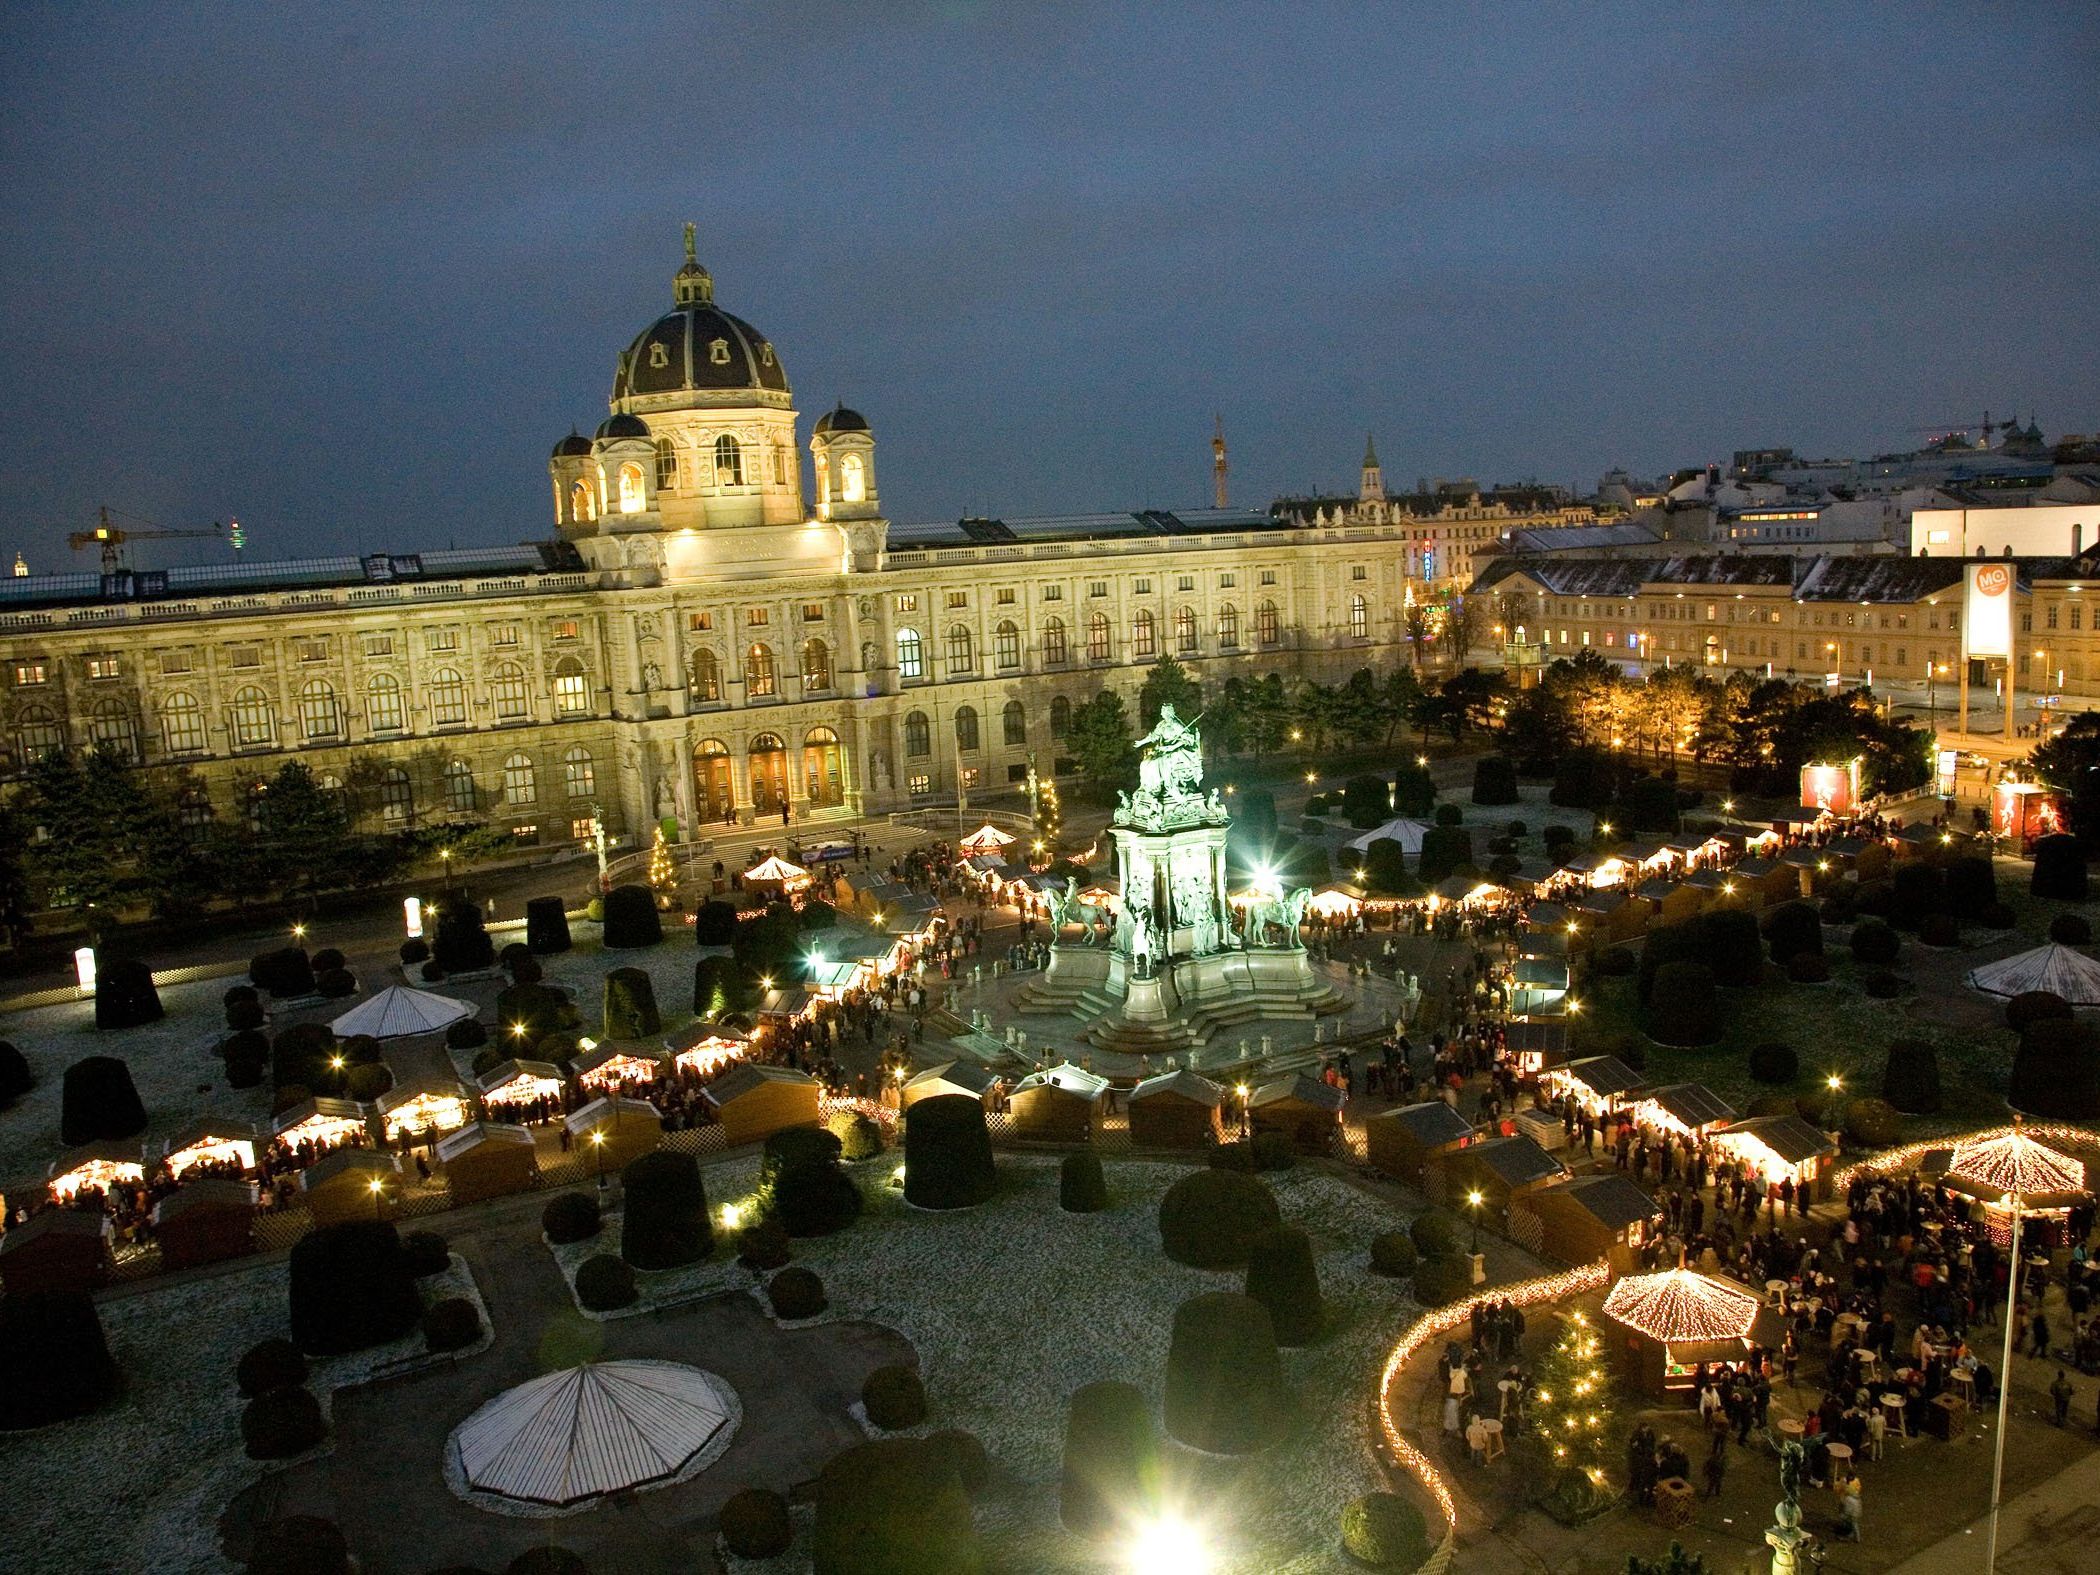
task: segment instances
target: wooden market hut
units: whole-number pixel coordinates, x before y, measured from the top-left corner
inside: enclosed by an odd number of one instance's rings
[[[362,1147],[343,1147],[332,1150],[298,1173],[302,1191],[316,1225],[328,1225],[352,1220],[382,1218],[391,1214],[401,1195],[402,1176],[399,1159],[387,1151]]]
[[[1699,907],[1694,911],[1701,912],[1728,903],[1739,903],[1736,884],[1730,870],[1706,866],[1689,874],[1679,883],[1681,888],[1698,894]]]
[[[1795,879],[1786,894],[1788,899],[1813,897],[1819,883],[1826,884],[1836,877],[1834,864],[1825,850],[1810,844],[1795,844],[1779,854],[1777,861],[1780,866],[1793,872]]]
[[[1917,822],[1903,828],[1895,837],[1895,857],[1899,862],[1926,859],[1936,861],[1955,856],[1961,852],[1966,839],[1953,831],[1935,827],[1926,822]]]
[[[1566,961],[1570,950],[1570,936],[1565,926],[1539,926],[1526,923],[1520,932],[1517,941],[1517,953],[1520,960]]]
[[[1015,1137],[1056,1142],[1090,1142],[1104,1110],[1109,1080],[1068,1062],[1030,1074],[1017,1083],[1009,1100],[1009,1130]]]
[[[1563,1093],[1571,1094],[1580,1106],[1595,1116],[1602,1116],[1616,1109],[1626,1096],[1645,1087],[1644,1076],[1614,1056],[1599,1055],[1568,1062],[1543,1074],[1540,1081],[1550,1095],[1557,1097]]]
[[[101,1209],[45,1208],[0,1235],[0,1284],[11,1298],[45,1291],[88,1291],[106,1281],[111,1267],[113,1229],[109,1216]]]
[[[1668,1085],[1645,1091],[1627,1109],[1637,1127],[1660,1130],[1670,1136],[1704,1137],[1718,1127],[1738,1119],[1739,1112],[1700,1082],[1688,1082]]]
[[[1511,973],[1509,1000],[1510,1010],[1516,1014],[1557,1013],[1564,1009],[1570,985],[1570,971],[1565,960],[1527,958],[1516,961]]]
[[[379,1097],[375,1105],[376,1115],[386,1141],[420,1138],[457,1129],[472,1119],[472,1108],[466,1088],[455,1078],[438,1077],[395,1087]]]
[[[579,1086],[603,1094],[630,1083],[650,1083],[660,1079],[665,1069],[665,1058],[638,1044],[603,1042],[573,1060],[572,1066]]]
[[[1838,1147],[1828,1136],[1794,1113],[1745,1119],[1716,1129],[1710,1136],[1714,1147],[1730,1160],[1749,1167],[1768,1189],[1791,1177],[1798,1193],[1805,1187],[1811,1200],[1821,1201],[1827,1194],[1826,1177]]]
[[[537,1151],[532,1133],[522,1125],[479,1121],[444,1135],[437,1145],[437,1159],[455,1206],[531,1189],[538,1178]]]
[[[82,1190],[107,1191],[114,1185],[142,1182],[145,1174],[140,1143],[134,1139],[84,1144],[66,1151],[48,1168],[48,1185],[51,1196],[61,1203],[70,1203]]]
[[[1419,1186],[1433,1163],[1474,1141],[1475,1127],[1442,1100],[1432,1100],[1378,1112],[1364,1122],[1370,1165],[1393,1178]]]
[[[1562,1163],[1527,1134],[1488,1138],[1436,1156],[1430,1163],[1428,1191],[1452,1207],[1462,1208],[1469,1192],[1481,1192],[1484,1219],[1502,1218],[1514,1200],[1530,1192],[1565,1180],[1569,1173]]]
[[[564,1125],[571,1138],[571,1151],[580,1156],[595,1170],[600,1166],[607,1173],[622,1169],[632,1160],[660,1147],[663,1135],[662,1116],[653,1104],[642,1100],[604,1095],[565,1116]]]
[[[1565,1017],[1540,1017],[1511,1020],[1504,1025],[1505,1050],[1512,1059],[1521,1078],[1535,1081],[1542,1073],[1567,1063],[1569,1048],[1569,1025]]]
[[[1886,877],[1892,860],[1891,848],[1882,840],[1849,835],[1832,840],[1823,850],[1832,859],[1835,870],[1853,872],[1862,883]]]
[[[1585,892],[1577,898],[1575,906],[1576,915],[1583,933],[1600,938],[1607,944],[1634,939],[1645,933],[1650,917],[1648,905],[1632,896],[1626,888],[1614,885]]]
[[[1679,1268],[1657,1273],[1621,1278],[1606,1296],[1602,1313],[1617,1335],[1621,1367],[1642,1392],[1658,1397],[1691,1388],[1699,1366],[1744,1362],[1754,1344],[1771,1348],[1783,1331],[1761,1298],[1741,1284],[1688,1269]]]
[[[746,1062],[705,1087],[701,1095],[713,1110],[730,1145],[756,1141],[786,1128],[819,1125],[821,1084],[811,1075],[788,1066]]]
[[[281,1113],[273,1123],[272,1139],[293,1149],[305,1143],[324,1150],[370,1135],[370,1125],[365,1108],[356,1101],[320,1096],[307,1099]]]
[[[192,1167],[201,1163],[225,1164],[235,1162],[243,1173],[256,1169],[257,1133],[251,1122],[222,1118],[207,1118],[193,1123],[167,1139],[163,1145],[164,1162],[172,1174],[179,1179]]]
[[[1292,1077],[1275,1080],[1256,1089],[1248,1100],[1248,1117],[1253,1132],[1274,1131],[1284,1132],[1300,1152],[1315,1155],[1328,1153],[1339,1130],[1346,1098],[1342,1090],[1301,1072]]]
[[[1709,903],[1710,897],[1706,886],[1692,884],[1689,878],[1677,879],[1655,878],[1641,884],[1637,893],[1640,899],[1652,907],[1651,928],[1686,922],[1703,912]]]
[[[551,1062],[512,1059],[500,1062],[476,1079],[476,1089],[485,1110],[498,1111],[537,1100],[550,1100],[557,1109],[566,1086],[560,1068]]]
[[[241,1256],[252,1250],[256,1195],[256,1184],[237,1176],[199,1176],[156,1202],[150,1219],[165,1268],[182,1268]]]
[[[1224,1140],[1223,1108],[1226,1090],[1219,1084],[1183,1068],[1140,1081],[1128,1095],[1128,1116],[1132,1142],[1138,1146],[1198,1150]]]
[[[1773,906],[1802,895],[1800,871],[1777,858],[1759,856],[1743,860],[1729,872],[1737,884],[1737,891],[1751,907]]]
[[[1522,921],[1525,926],[1534,929],[1559,929],[1564,931],[1573,917],[1562,903],[1541,900],[1528,903],[1523,912]]]
[[[1572,1265],[1607,1259],[1615,1274],[1628,1274],[1639,1268],[1641,1249],[1663,1229],[1664,1211],[1648,1193],[1625,1176],[1614,1172],[1579,1177],[1524,1193],[1511,1203],[1511,1235],[1558,1261]]]
[[[901,1085],[900,1104],[905,1110],[923,1098],[959,1094],[981,1101],[1000,1079],[980,1063],[966,1060],[955,1060],[938,1064],[920,1071]]]
[[[671,1063],[674,1071],[704,1079],[713,1077],[734,1063],[749,1059],[752,1049],[750,1041],[741,1035],[724,1033],[703,1022],[695,1022],[682,1033],[666,1040],[666,1048],[671,1052]]]

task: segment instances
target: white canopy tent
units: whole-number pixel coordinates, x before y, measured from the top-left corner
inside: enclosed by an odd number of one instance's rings
[[[1978,966],[1967,975],[1968,985],[1985,993],[2007,998],[2027,992],[2042,991],[2055,994],[2074,1007],[2100,1007],[2100,963],[2070,947],[2052,942],[1998,961]]]
[[[469,1002],[404,985],[386,988],[334,1020],[330,1025],[335,1034],[343,1038],[367,1036],[380,1040],[440,1032],[452,1023],[472,1015],[475,1008]]]
[[[1400,843],[1405,854],[1410,857],[1418,856],[1427,827],[1422,822],[1407,818],[1394,818],[1345,844],[1348,849],[1360,854],[1367,853],[1372,842],[1382,839],[1394,840]]]
[[[682,1364],[653,1360],[588,1363],[544,1375],[495,1396],[462,1422],[447,1441],[447,1481],[461,1496],[499,1498],[527,1513],[554,1514],[583,1509],[607,1495],[671,1483],[695,1474],[727,1448],[742,1415],[735,1393],[714,1375]]]

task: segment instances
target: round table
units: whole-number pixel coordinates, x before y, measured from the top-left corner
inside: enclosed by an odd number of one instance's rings
[[[1802,1420],[1793,1418],[1780,1418],[1775,1427],[1783,1440],[1798,1442],[1804,1435],[1804,1424]]]
[[[1906,1433],[1904,1418],[1905,1414],[1905,1398],[1901,1393],[1884,1392],[1878,1398],[1889,1429],[1900,1436]]]
[[[1853,1454],[1852,1447],[1839,1441],[1826,1445],[1826,1453],[1834,1466],[1849,1467]],[[1835,1475],[1833,1471],[1833,1483],[1835,1486]]]

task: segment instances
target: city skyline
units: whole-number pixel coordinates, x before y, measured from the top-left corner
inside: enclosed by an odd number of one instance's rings
[[[213,15],[64,26],[55,12],[26,20],[5,144],[22,178],[0,276],[23,373],[0,398],[14,436],[4,542],[42,570],[93,567],[63,546],[101,504],[178,528],[239,515],[256,557],[504,542],[550,535],[542,459],[556,436],[601,420],[616,353],[668,304],[681,220],[694,220],[722,302],[778,343],[805,425],[839,399],[867,412],[882,450],[886,513],[899,520],[1197,505],[1207,500],[1212,413],[1223,413],[1235,504],[1353,484],[1363,430],[1375,430],[1391,488],[1438,476],[1589,486],[1613,464],[1646,476],[1764,442],[1860,457],[2012,405],[2056,434],[2097,424],[2077,347],[2100,325],[2100,271],[2084,246],[2100,133],[2077,93],[2096,51],[2071,7],[1998,18],[1840,8],[1782,36],[1727,14],[1616,10],[1584,34],[1434,13],[1242,15],[1190,40],[1169,16],[1040,7],[839,8],[712,28],[684,66],[652,83],[683,10],[574,25],[523,14],[497,31],[443,13],[341,24],[296,11],[265,36]],[[1978,180],[2026,200],[1979,206]]]

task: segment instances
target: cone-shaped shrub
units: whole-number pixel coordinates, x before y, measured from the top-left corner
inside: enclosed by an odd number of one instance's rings
[[[95,1019],[97,1030],[116,1031],[159,1021],[165,1014],[154,984],[150,967],[138,958],[116,957],[97,964]]]
[[[948,1456],[916,1439],[884,1439],[849,1448],[826,1465],[816,1483],[811,1558],[815,1575],[980,1575],[986,1563],[972,1523],[970,1502]]]
[[[1293,1347],[1310,1344],[1317,1338],[1323,1323],[1323,1304],[1311,1242],[1305,1230],[1285,1226],[1264,1233],[1254,1241],[1247,1264],[1245,1293],[1268,1311],[1278,1344]]]
[[[615,1040],[636,1040],[659,1035],[662,1027],[650,975],[638,968],[622,968],[611,970],[604,980],[603,1011],[603,1037]]]
[[[555,895],[530,898],[526,907],[526,944],[533,953],[544,955],[565,952],[571,948],[572,942],[564,901]]]
[[[2035,896],[2078,902],[2087,900],[2089,887],[2086,855],[2077,838],[2069,835],[2056,835],[2039,839],[2032,850],[2033,864],[2030,892]]]
[[[95,1304],[85,1292],[55,1291],[0,1297],[0,1430],[28,1429],[89,1413],[116,1395],[121,1375],[108,1349]]]
[[[2007,1098],[2013,1108],[2028,1115],[2071,1121],[2088,1121],[2100,1115],[2100,1042],[2087,1024],[2063,1019],[2051,1019],[2035,1023],[2025,1032],[2015,1053]]]
[[[61,1104],[61,1141],[68,1146],[107,1140],[121,1140],[136,1136],[146,1128],[147,1116],[125,1061],[107,1056],[90,1056],[72,1064],[64,1073]]]
[[[1928,1114],[1938,1111],[1941,1101],[1941,1083],[1935,1048],[1928,1040],[1902,1038],[1891,1042],[1887,1051],[1883,1079],[1883,1098],[1897,1111],[1912,1114]]]
[[[1158,1219],[1163,1251],[1174,1261],[1201,1268],[1235,1268],[1245,1263],[1257,1236],[1281,1224],[1280,1210],[1272,1191],[1255,1176],[1226,1170],[1206,1169],[1192,1172],[1177,1180],[1160,1200]]]
[[[645,885],[628,884],[615,887],[604,899],[603,944],[610,949],[639,949],[658,945],[662,938],[661,920],[653,892]]]
[[[1290,1408],[1272,1322],[1262,1304],[1244,1295],[1211,1292],[1188,1299],[1176,1309],[1166,1372],[1164,1415],[1168,1433],[1185,1444],[1219,1454],[1243,1454],[1265,1449],[1279,1440],[1288,1427]]]
[[[1803,900],[1780,904],[1765,917],[1762,928],[1771,959],[1783,967],[1799,955],[1822,956],[1821,919],[1816,909]]]
[[[292,1338],[309,1355],[328,1355],[363,1349],[402,1337],[416,1326],[422,1309],[408,1259],[394,1224],[380,1221],[350,1221],[313,1230],[293,1247],[290,1259],[289,1298]]]
[[[1064,1441],[1059,1513],[1065,1528],[1077,1534],[1098,1539],[1121,1533],[1153,1506],[1159,1489],[1159,1443],[1144,1396],[1133,1384],[1099,1381],[1076,1390],[1069,1401]]]
[[[1104,1171],[1098,1155],[1089,1149],[1067,1154],[1061,1163],[1060,1176],[1060,1205],[1066,1212],[1083,1213],[1099,1212],[1109,1205]]]
[[[677,1267],[704,1260],[712,1250],[712,1234],[703,1179],[692,1155],[661,1148],[638,1157],[623,1170],[624,1204],[621,1253],[628,1263],[639,1269],[658,1270]]]
[[[981,1103],[965,1094],[935,1096],[914,1102],[905,1119],[905,1201],[926,1209],[949,1209],[975,1206],[990,1198],[996,1186],[996,1174],[989,1132]]]

